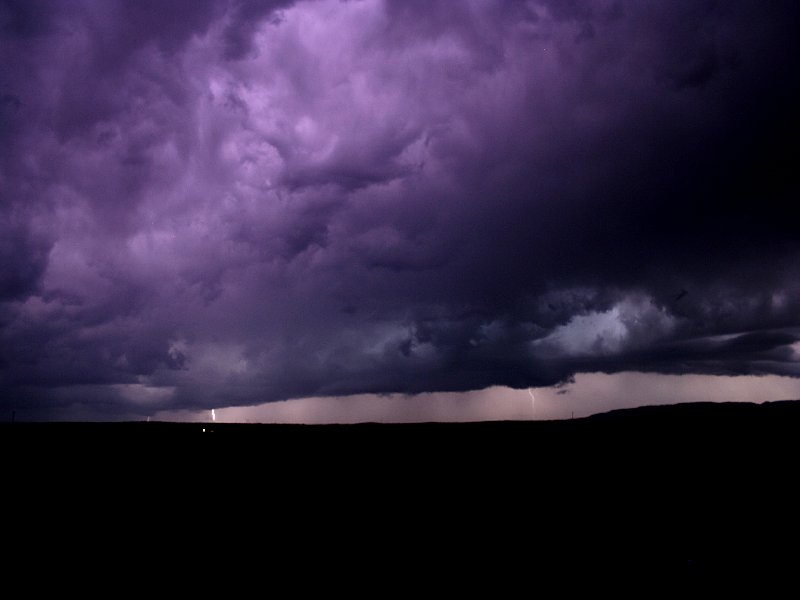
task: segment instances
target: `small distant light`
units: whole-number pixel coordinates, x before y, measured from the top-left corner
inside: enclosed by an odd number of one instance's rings
[[[205,428],[204,429],[203,427],[202,432],[205,432]]]

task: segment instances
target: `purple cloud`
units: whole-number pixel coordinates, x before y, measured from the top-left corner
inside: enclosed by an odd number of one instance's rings
[[[1,0],[0,45],[7,66],[0,74],[0,376],[3,405],[55,415],[64,404],[85,402],[111,412],[149,414],[162,410],[243,405],[303,396],[462,390],[558,384],[580,371],[799,375],[798,234],[789,208],[797,195],[789,148],[797,133],[797,10],[793,3],[584,1],[476,2],[345,1],[23,2]]]

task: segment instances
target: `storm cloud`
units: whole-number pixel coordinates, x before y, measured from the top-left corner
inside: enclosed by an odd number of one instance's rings
[[[798,10],[794,1],[485,0],[465,1],[358,0],[254,1],[0,0],[0,368],[0,401],[4,406],[55,415],[66,404],[85,403],[110,414],[243,405],[310,396],[431,392],[556,385],[583,371],[800,375],[800,231],[793,210],[797,200]]]

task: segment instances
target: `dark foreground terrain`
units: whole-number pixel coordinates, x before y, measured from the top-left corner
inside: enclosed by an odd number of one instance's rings
[[[290,579],[299,591],[307,586],[379,586],[408,593],[424,585],[427,594],[471,590],[485,597],[554,579],[565,593],[602,582],[630,586],[641,579],[652,587],[639,589],[644,598],[659,590],[685,596],[717,594],[722,589],[748,589],[763,596],[786,575],[797,572],[800,400],[760,404],[687,404],[619,411],[569,421],[450,424],[310,426],[204,423],[5,423],[0,425],[5,517],[8,528],[32,532],[42,525],[47,535],[22,535],[21,555],[54,545],[69,555],[76,540],[88,537],[104,566],[120,545],[145,549],[141,560],[157,569],[185,560],[205,573],[239,572],[266,578]]]

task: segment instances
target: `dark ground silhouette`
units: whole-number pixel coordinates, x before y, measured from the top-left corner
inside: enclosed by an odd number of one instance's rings
[[[164,561],[172,560],[176,553],[202,563],[210,558],[229,569],[265,569],[281,577],[300,569],[317,583],[360,585],[375,580],[409,593],[424,585],[433,593],[468,590],[496,595],[547,580],[558,582],[563,593],[603,584],[632,587],[635,580],[650,582],[640,592],[659,590],[691,597],[751,585],[761,594],[795,569],[800,401],[760,404],[686,404],[615,411],[583,419],[543,422],[319,426],[206,423],[3,423],[0,428],[4,464],[5,516],[11,527],[41,525],[79,537],[96,528],[125,531],[126,543],[140,542]]]

